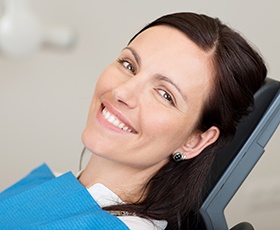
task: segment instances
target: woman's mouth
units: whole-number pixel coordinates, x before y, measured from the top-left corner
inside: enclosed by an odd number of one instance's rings
[[[125,124],[121,121],[114,115],[109,112],[106,108],[107,107],[103,107],[102,112],[103,117],[110,123],[114,125],[116,127],[124,131],[126,131],[132,133],[137,133],[134,129]]]

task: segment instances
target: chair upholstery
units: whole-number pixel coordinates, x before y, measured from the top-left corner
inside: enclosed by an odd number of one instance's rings
[[[255,107],[249,115],[243,118],[237,128],[236,135],[229,145],[225,147],[222,151],[218,152],[214,160],[209,179],[205,189],[204,200],[199,212],[198,220],[191,224],[192,229],[205,230],[228,230],[227,223],[224,214],[224,210],[227,205],[236,192],[264,152],[265,146],[279,125],[280,119],[280,82],[268,78],[262,87],[258,90],[254,96],[255,103]],[[231,230],[253,229],[252,225],[245,222],[235,226]]]
[[[238,224],[237,225],[230,229],[231,230],[254,230],[253,226],[249,223],[247,222],[243,222]]]

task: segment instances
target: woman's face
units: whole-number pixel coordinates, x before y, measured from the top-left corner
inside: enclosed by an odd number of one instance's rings
[[[195,136],[195,126],[200,116],[204,102],[211,91],[212,69],[210,62],[211,56],[200,49],[185,35],[178,30],[165,26],[157,26],[145,30],[130,43],[128,47],[124,48],[117,59],[105,69],[98,80],[90,108],[87,123],[83,135],[83,141],[86,147],[93,153],[98,156],[122,165],[136,169],[159,168],[169,161],[171,154],[177,151],[184,151],[182,146],[186,146]]]

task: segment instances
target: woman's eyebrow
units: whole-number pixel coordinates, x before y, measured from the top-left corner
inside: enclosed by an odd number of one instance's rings
[[[183,93],[179,86],[175,83],[169,78],[160,74],[158,74],[154,77],[158,80],[161,81],[169,82],[168,83],[174,86],[181,95],[183,99],[187,102],[187,98],[186,97]]]
[[[162,81],[168,82],[170,84],[174,86],[181,95],[183,99],[187,102],[187,98],[186,97],[183,93],[179,86],[175,83],[169,78],[160,74],[156,74],[155,77],[157,80]],[[126,47],[122,50],[129,50],[132,54],[136,61],[139,66],[141,66],[141,59],[137,52],[131,47]]]
[[[139,66],[141,65],[141,58],[140,57],[135,50],[131,47],[126,47],[122,50],[129,50],[132,54],[134,57],[136,61]]]

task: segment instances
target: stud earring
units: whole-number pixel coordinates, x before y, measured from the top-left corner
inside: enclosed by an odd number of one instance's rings
[[[173,160],[177,162],[181,161],[185,159],[185,156],[180,153],[181,152],[177,152],[173,154]]]

